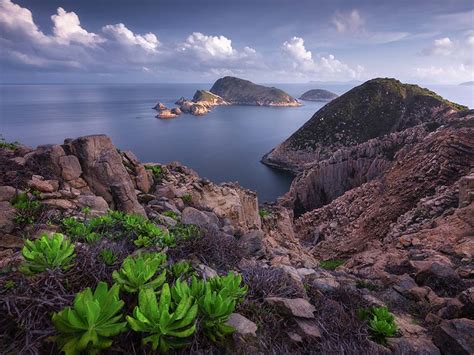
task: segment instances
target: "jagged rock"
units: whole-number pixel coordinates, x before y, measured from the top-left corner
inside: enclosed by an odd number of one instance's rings
[[[59,186],[59,184],[57,180],[45,180],[42,176],[34,175],[33,175],[31,180],[27,182],[28,186],[34,190],[40,191],[41,192],[50,193],[58,190]]]
[[[280,309],[285,313],[292,316],[296,317],[305,318],[314,318],[315,307],[306,300],[302,298],[291,298],[272,297],[268,297],[264,299],[268,303],[275,306]]]
[[[142,164],[140,162],[133,152],[129,151],[123,152],[123,156],[125,160],[124,162],[126,166],[130,169],[130,175],[133,181],[136,188],[141,191],[145,193],[149,192],[153,184],[153,178],[151,172],[145,169],[145,166]]]
[[[182,211],[181,222],[184,224],[192,224],[201,227],[207,226],[214,222],[212,218],[211,218],[205,213],[192,207],[187,207]]]
[[[443,354],[450,354],[469,355],[474,353],[474,321],[466,318],[460,318],[462,319],[445,320],[438,326],[435,329],[433,337],[434,342]]]
[[[24,243],[23,239],[17,236],[9,234],[1,235],[0,233],[0,247],[3,248],[22,248]]]
[[[234,334],[245,339],[249,339],[256,338],[257,325],[245,317],[238,313],[232,313],[229,318],[226,324],[232,326],[235,330]]]
[[[301,335],[305,338],[310,338],[317,339],[321,338],[321,333],[320,329],[316,324],[314,321],[302,318],[295,318],[296,323],[298,327],[300,334]]]
[[[215,270],[208,266],[204,264],[199,264],[198,266],[198,270],[199,270],[203,278],[206,279],[212,278],[218,276],[218,274]]]
[[[46,170],[48,171],[56,176],[61,176],[61,167],[59,163],[60,157],[67,155],[61,145],[54,144],[52,145],[43,145],[39,146],[33,151],[25,155],[26,163],[33,171],[36,171],[40,166],[42,170]]]
[[[10,186],[0,186],[0,202],[3,201],[9,201],[14,197],[16,193],[16,189]]]
[[[178,116],[179,115],[169,109],[164,109],[160,111],[159,111],[157,115],[156,114],[156,118],[165,119],[169,119],[174,118]]]
[[[112,143],[109,137],[102,135],[92,135],[78,138],[71,142],[71,146],[72,150],[79,160],[81,164],[83,172],[83,177],[95,194],[103,197],[112,208],[116,208],[127,213],[137,213],[146,216],[144,209],[139,203],[137,199],[132,181],[124,166],[123,166],[121,157]]]
[[[47,206],[51,208],[62,210],[64,211],[72,209],[75,207],[74,203],[69,200],[65,199],[56,199],[52,198],[54,199],[48,199],[43,201],[42,204]]]
[[[91,210],[91,215],[99,215],[107,213],[109,209],[109,207],[107,203],[104,198],[100,196],[90,195],[82,195],[78,197],[76,201],[79,208],[89,207]]]
[[[399,355],[411,354],[422,355],[439,355],[441,354],[439,350],[433,343],[431,340],[425,337],[404,337],[402,338],[389,338],[388,343],[394,354]]]
[[[462,282],[458,275],[453,268],[448,265],[437,262],[433,262],[420,271],[415,275],[415,279],[418,284],[424,286],[428,286],[436,292],[440,292],[454,297],[462,288]]]
[[[261,250],[263,246],[262,241],[264,237],[264,233],[260,230],[254,230],[244,234],[244,235],[239,238],[238,243],[239,247],[245,255],[254,255]]]
[[[459,186],[459,207],[463,207],[467,206],[474,201],[474,173],[471,173],[471,174],[464,177],[460,179]]]
[[[462,304],[462,306],[461,313],[463,317],[470,318],[474,318],[474,287],[470,287],[469,289],[463,291],[458,297]]]
[[[158,102],[153,108],[153,109],[159,111],[168,109],[167,108],[163,103],[159,102]]]
[[[82,169],[79,161],[76,156],[72,155],[67,155],[59,157],[59,165],[61,169],[62,177],[67,181],[78,179],[82,173]]]
[[[9,233],[13,230],[15,226],[14,219],[16,215],[16,209],[7,201],[4,201],[0,202],[0,233],[5,233],[5,234]]]
[[[177,108],[173,108],[171,109],[171,113],[176,115],[180,115],[182,112],[180,108],[176,107]]]

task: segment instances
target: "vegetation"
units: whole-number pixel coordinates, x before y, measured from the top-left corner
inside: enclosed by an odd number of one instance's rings
[[[20,144],[18,141],[8,142],[0,135],[0,148],[3,149],[16,150]]]
[[[106,215],[96,217],[82,221],[72,217],[62,219],[62,224],[64,232],[72,238],[76,240],[92,243],[104,237],[112,239],[122,239],[133,240],[135,245],[139,247],[164,246],[170,246],[175,244],[174,236],[160,229],[157,225],[140,215],[126,214],[115,211],[111,211]]]
[[[192,296],[183,296],[178,300],[172,299],[169,284],[165,283],[162,288],[158,304],[155,292],[150,288],[141,289],[139,294],[138,303],[133,312],[133,317],[127,315],[127,320],[131,328],[135,331],[147,334],[141,341],[145,344],[150,342],[153,350],[159,349],[162,352],[166,352],[171,349],[177,349],[186,346],[188,343],[187,339],[196,331],[196,319],[198,308]]]
[[[185,279],[194,274],[194,271],[190,263],[189,263],[185,261],[181,261],[181,262],[174,263],[170,265],[169,269],[173,277],[176,279],[182,278]]]
[[[190,203],[192,200],[192,196],[189,194],[183,194],[181,198],[182,198],[182,200],[186,203]]]
[[[74,250],[75,246],[68,241],[61,233],[54,233],[51,237],[45,234],[42,235],[40,239],[34,241],[26,239],[24,248],[23,246],[22,254],[26,261],[22,265],[22,271],[29,273],[39,273],[44,271],[47,269],[58,269],[65,270],[72,266],[75,256]]]
[[[150,170],[152,173],[155,180],[155,182],[161,182],[164,176],[164,173],[163,168],[159,165],[145,165],[145,169]]]
[[[142,254],[135,257],[131,256],[127,257],[118,271],[114,271],[112,275],[113,279],[119,284],[122,289],[129,293],[135,293],[144,288],[149,288],[155,290],[162,286],[166,280],[166,270],[163,266],[166,262],[167,256],[162,253],[149,253],[147,254]],[[158,274],[161,270],[162,272]]]
[[[113,250],[107,249],[103,249],[99,254],[101,259],[106,265],[110,266],[114,264],[117,260],[117,256]]]
[[[73,306],[68,307],[57,313],[53,314],[52,319],[54,325],[60,334],[57,339],[62,351],[69,355],[78,354],[82,352],[93,354],[103,349],[109,348],[112,343],[112,337],[122,332],[126,329],[126,322],[122,322],[122,315],[120,312],[123,307],[124,303],[119,297],[119,285],[114,285],[108,290],[108,285],[104,282],[99,282],[93,294],[90,288],[76,294]]]
[[[265,218],[271,215],[271,212],[265,209],[260,209],[259,212],[259,214],[261,218]]]
[[[165,211],[161,214],[163,215],[171,218],[177,221],[179,220],[179,216],[173,211],[169,210],[167,211]]]
[[[374,307],[376,306],[364,309],[360,309],[358,312],[358,317],[362,320],[368,321],[369,330],[374,340],[382,344],[386,344],[386,338],[395,336],[398,330],[393,314],[389,312],[388,307]]]
[[[41,211],[41,203],[36,199],[37,193],[35,192],[29,194],[26,192],[15,195],[10,202],[17,211],[15,222],[19,224],[33,224],[38,217]]]
[[[320,261],[320,262],[319,266],[324,269],[327,270],[334,270],[345,263],[345,260],[343,259],[329,259],[331,260]]]

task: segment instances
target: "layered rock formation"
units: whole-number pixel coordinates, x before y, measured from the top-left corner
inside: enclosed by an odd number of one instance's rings
[[[301,105],[298,101],[285,92],[279,89],[255,84],[249,81],[234,77],[227,76],[217,80],[209,91],[212,93],[218,95],[231,104],[244,105],[269,106],[297,106]]]
[[[327,102],[332,100],[338,97],[338,95],[327,90],[321,89],[313,89],[306,92],[299,97],[300,100],[312,101],[321,102]]]
[[[262,161],[271,166],[296,172],[304,169],[304,164],[329,158],[336,150],[346,147],[353,146],[390,133],[398,132],[425,122],[435,122],[448,111],[461,109],[465,107],[450,102],[430,91],[414,85],[403,84],[396,79],[373,79],[353,89],[331,102],[315,113],[311,119],[285,141],[263,157]]]

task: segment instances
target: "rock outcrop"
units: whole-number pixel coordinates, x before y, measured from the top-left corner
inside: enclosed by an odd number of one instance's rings
[[[300,106],[299,102],[288,94],[281,90],[273,87],[268,87],[255,84],[249,81],[234,77],[227,76],[217,80],[210,90],[210,92],[219,96],[231,104],[244,105],[269,106]]]
[[[338,95],[327,90],[319,89],[313,89],[308,91],[307,91],[298,98],[301,100],[309,101],[324,102],[328,102],[338,97]]]
[[[211,92],[206,90],[197,90],[193,97],[192,101],[196,103],[200,103],[205,105],[214,106],[224,105],[228,105],[229,103],[225,101],[222,97]]]

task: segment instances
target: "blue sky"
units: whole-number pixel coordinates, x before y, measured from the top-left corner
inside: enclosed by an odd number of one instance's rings
[[[363,80],[381,76],[395,77],[407,82],[455,84],[474,79],[474,6],[472,1],[311,1],[255,0],[226,1],[222,0],[190,1],[127,1],[123,0],[105,1],[0,0],[0,83],[16,83],[181,82],[211,82],[224,75],[233,75],[259,82],[290,82]]]

